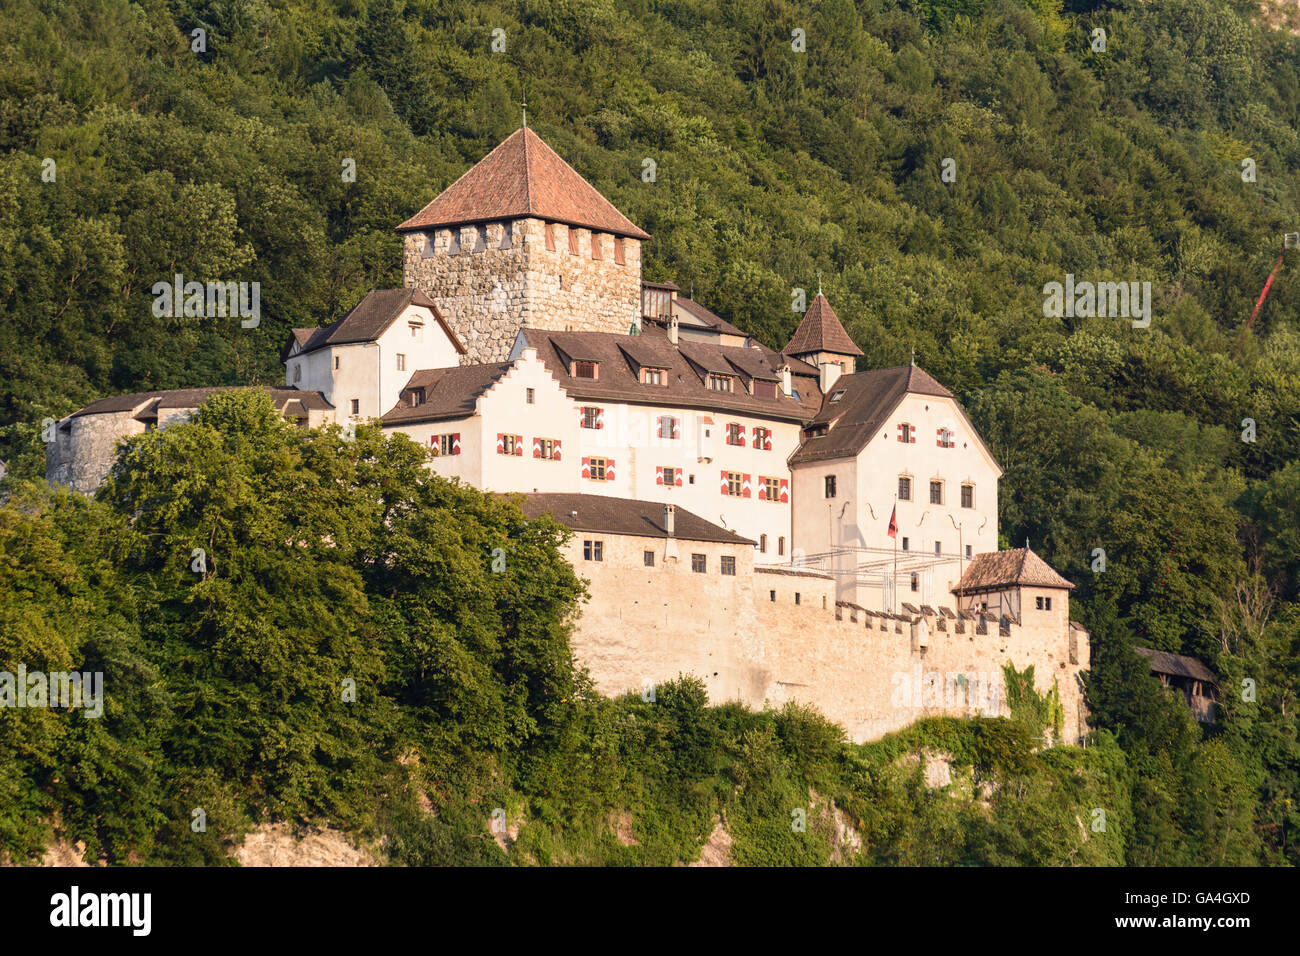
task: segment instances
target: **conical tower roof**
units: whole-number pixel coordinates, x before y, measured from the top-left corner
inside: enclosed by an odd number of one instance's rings
[[[824,295],[819,293],[808,308],[796,331],[784,350],[785,354],[796,356],[821,351],[847,355],[860,356],[864,354],[851,339]]]
[[[399,232],[526,217],[531,217],[643,240],[650,237],[627,218],[530,129],[522,126],[409,220],[397,227]]]

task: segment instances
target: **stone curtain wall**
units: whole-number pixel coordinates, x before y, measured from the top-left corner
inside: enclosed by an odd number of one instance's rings
[[[818,573],[760,569],[749,575],[749,561],[739,558],[737,578],[720,576],[712,553],[705,575],[690,572],[690,553],[720,547],[678,542],[679,562],[666,566],[640,567],[642,543],[605,534],[606,559],[598,569],[581,557],[582,534],[578,534],[569,554],[579,575],[590,580],[591,599],[582,611],[574,637],[575,652],[604,694],[643,690],[684,673],[701,677],[714,703],[735,699],[753,708],[779,706],[789,699],[812,705],[859,742],[871,741],[924,717],[942,715],[973,717],[984,711],[1007,716],[1002,666],[1011,661],[1019,671],[1033,663],[1037,690],[1045,693],[1057,681],[1065,713],[1065,741],[1076,742],[1086,730],[1079,674],[1090,660],[1086,636],[1079,632],[1072,663],[1069,628],[1012,625],[1004,636],[994,621],[979,635],[974,621],[965,621],[965,633],[957,634],[952,620],[939,632],[936,618],[930,618],[925,639],[911,623],[880,618],[836,606],[832,578]],[[662,566],[663,539],[657,548]]]
[[[135,419],[130,411],[80,416],[66,421],[67,431],[60,427],[56,430],[57,441],[47,445],[46,477],[50,482],[64,485],[74,491],[85,494],[93,494],[111,469],[119,439],[144,432],[146,424]]]
[[[946,630],[938,631],[938,617],[926,617],[928,635],[916,624],[843,609],[837,612],[780,600],[762,615],[772,676],[770,703],[775,706],[790,698],[813,705],[842,726],[858,743],[876,739],[926,716],[1008,716],[1002,669],[1009,661],[1020,671],[1034,664],[1036,690],[1046,694],[1055,679],[1062,698],[1065,742],[1076,742],[1086,731],[1079,673],[1087,667],[1089,651],[1082,634],[1077,638],[1076,663],[1071,663],[1069,629],[1012,625],[1003,634],[996,621],[986,622],[986,633],[978,633],[975,621],[964,621],[964,633],[956,633],[956,621],[946,620]]]
[[[461,364],[506,361],[521,325],[544,329],[627,333],[640,314],[640,242],[624,238],[624,264],[615,262],[615,236],[595,232],[600,258],[593,258],[593,231],[574,227],[577,252],[570,252],[569,226],[551,223],[554,251],[546,249],[546,223],[535,218],[406,234],[404,246],[404,285],[418,288],[433,298],[468,351]]]
[[[47,445],[46,478],[51,483],[63,485],[78,493],[93,495],[107,476],[116,458],[118,444],[122,439],[146,432],[146,423],[135,418],[132,411],[92,413],[64,420],[56,430],[56,441]],[[163,428],[186,421],[195,413],[196,408],[173,408],[160,410],[158,427]],[[335,421],[333,410],[308,410],[306,427],[319,428]]]

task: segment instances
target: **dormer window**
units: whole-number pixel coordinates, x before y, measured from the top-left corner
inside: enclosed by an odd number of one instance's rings
[[[572,377],[576,378],[591,379],[598,379],[598,363],[593,361],[581,360],[575,360],[573,363]]]
[[[761,380],[755,379],[752,384],[754,397],[765,399],[775,399],[778,397],[777,392],[777,383],[773,381]]]
[[[662,386],[667,384],[667,370],[656,368],[641,368],[641,380],[642,384],[655,385]]]
[[[733,380],[731,376],[709,374],[707,383],[709,389],[724,392],[733,392]]]
[[[425,393],[423,388],[412,389],[409,393],[409,404],[412,408],[417,407],[423,404]]]

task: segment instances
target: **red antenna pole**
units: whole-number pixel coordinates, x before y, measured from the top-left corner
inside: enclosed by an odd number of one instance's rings
[[[1270,290],[1276,276],[1283,262],[1286,248],[1284,244],[1284,249],[1278,256],[1245,327],[1237,345],[1234,356],[1239,353],[1246,336],[1258,315]]]

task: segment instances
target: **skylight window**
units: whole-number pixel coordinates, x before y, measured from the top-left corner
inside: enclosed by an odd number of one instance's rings
[[[846,393],[846,389],[838,389],[833,394],[830,399],[832,403],[840,401]]]

